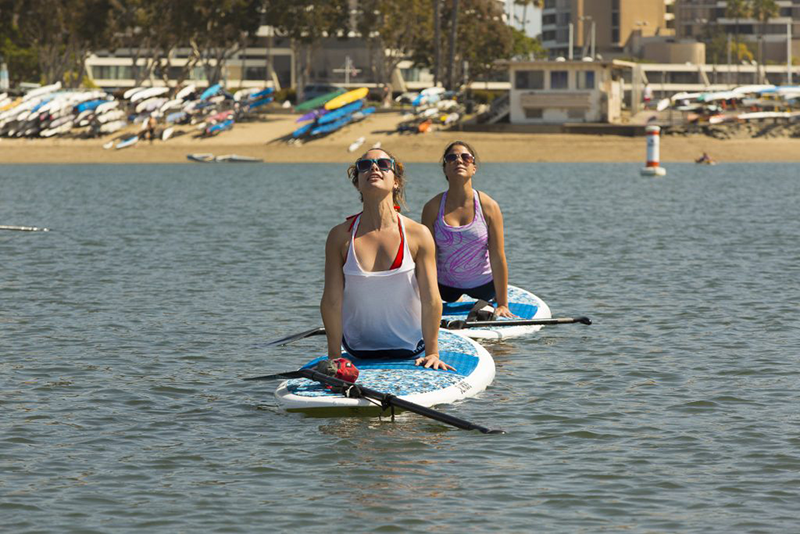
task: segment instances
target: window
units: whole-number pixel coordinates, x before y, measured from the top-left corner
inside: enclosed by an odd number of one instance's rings
[[[570,119],[576,119],[585,120],[585,110],[581,109],[568,109],[567,113],[567,117]]]
[[[543,108],[524,108],[525,118],[530,119],[543,119]]]
[[[552,41],[556,40],[556,31],[550,30],[542,32],[542,40],[545,41]]]
[[[611,39],[612,43],[618,43],[620,40],[620,32],[618,28],[613,28],[612,31],[612,37]]]
[[[544,89],[544,75],[543,71],[515,71],[515,89]]]
[[[578,89],[595,89],[595,71],[588,71],[579,71],[578,74],[577,81]]]
[[[550,84],[550,90],[559,90],[568,89],[568,71],[551,71]]]

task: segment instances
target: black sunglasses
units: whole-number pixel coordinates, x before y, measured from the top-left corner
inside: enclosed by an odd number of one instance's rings
[[[376,159],[360,159],[355,162],[356,169],[360,172],[369,172],[372,168],[373,164],[377,166],[380,171],[388,171],[394,169],[394,160],[389,158],[380,158]]]
[[[444,156],[444,161],[451,164],[456,162],[460,157],[463,162],[467,164],[472,164],[475,160],[473,155],[467,152],[463,152],[459,154],[455,153],[449,153]]]

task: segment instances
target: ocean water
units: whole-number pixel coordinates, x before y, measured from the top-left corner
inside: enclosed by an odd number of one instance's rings
[[[278,409],[271,384],[244,382],[245,377],[294,369],[325,350],[320,336],[280,348],[263,348],[265,341],[318,326],[327,230],[360,207],[341,164],[194,165],[0,166],[0,224],[49,227],[50,233],[0,232],[0,519],[7,532],[529,532],[788,532],[800,530],[800,335],[798,305],[800,301],[800,166],[792,164],[669,165],[666,178],[640,178],[635,164],[483,164],[475,185],[498,200],[503,210],[511,282],[543,297],[556,316],[590,315],[595,324],[547,327],[534,337],[487,345],[497,364],[497,379],[481,396],[441,410],[478,423],[507,430],[499,436],[457,430],[412,414],[396,418],[311,418]],[[409,165],[409,215],[418,220],[423,202],[446,186],[437,165]]]

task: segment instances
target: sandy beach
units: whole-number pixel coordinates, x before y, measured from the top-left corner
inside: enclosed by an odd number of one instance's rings
[[[212,138],[199,138],[191,126],[180,127],[185,133],[167,141],[141,142],[132,147],[120,150],[105,150],[102,145],[120,134],[94,139],[0,139],[0,163],[185,163],[189,153],[235,154],[260,158],[267,162],[349,162],[363,150],[379,142],[405,162],[436,162],[449,141],[460,139],[474,144],[484,162],[642,162],[645,155],[645,141],[643,137],[628,137],[604,135],[438,131],[414,135],[396,133],[396,127],[402,115],[398,111],[378,114],[326,137],[299,145],[290,145],[280,139],[295,130],[297,114],[267,114],[262,121],[237,124],[233,130]],[[665,164],[672,162],[690,162],[704,151],[720,162],[800,161],[800,138],[718,140],[702,135],[686,136],[663,136],[661,143],[661,161]],[[363,135],[366,140],[361,149],[351,154],[347,149],[352,142]],[[139,126],[131,126],[127,132],[136,132]]]

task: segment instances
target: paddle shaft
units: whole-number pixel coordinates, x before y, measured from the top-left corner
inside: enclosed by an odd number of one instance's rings
[[[592,321],[587,317],[579,317],[575,318],[555,318],[541,319],[519,320],[474,321],[454,320],[446,321],[442,321],[441,327],[451,329],[478,328],[504,326],[519,326],[554,325],[580,323],[590,325]]]
[[[391,406],[409,411],[450,425],[465,430],[477,430],[485,434],[505,433],[501,430],[494,430],[459,418],[406,400],[393,395],[384,393],[364,387],[333,377],[320,373],[309,368],[305,368],[296,371],[246,379],[247,380],[265,380],[274,379],[279,377],[288,378],[302,377],[338,388],[342,388],[346,392],[355,388],[356,396],[373,399],[379,401],[382,407]]]
[[[502,327],[515,326],[556,325],[565,324],[580,323],[588,325],[592,324],[588,317],[578,317],[576,318],[556,318],[521,320],[485,321],[442,320],[440,327],[451,329],[477,328],[501,326]],[[324,327],[318,327],[313,329],[288,336],[267,343],[266,346],[282,346],[311,336],[322,335],[326,333]]]

